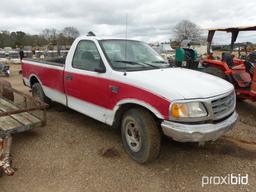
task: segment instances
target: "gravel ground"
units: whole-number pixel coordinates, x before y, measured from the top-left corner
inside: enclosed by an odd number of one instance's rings
[[[145,165],[138,164],[129,158],[122,146],[121,139],[119,131],[115,130],[88,117],[57,104],[55,104],[47,113],[48,122],[47,126],[35,129],[29,132],[21,134],[15,136],[12,149],[12,153],[14,157],[14,165],[19,169],[13,177],[9,177],[5,176],[0,178],[0,192],[25,192],[29,191],[38,192],[65,192],[70,191],[74,192],[91,191],[192,191],[196,192],[203,191],[219,191],[223,192],[228,191],[255,191],[256,185],[256,146],[254,146],[231,142],[224,139],[220,139],[212,143],[208,143],[203,147],[190,143],[185,144],[172,141],[166,138],[163,139],[162,150],[159,158],[151,164]],[[235,138],[251,141],[256,141],[256,104],[248,102],[239,102],[237,108],[241,119],[235,128],[229,135]],[[235,175],[239,174],[243,175],[248,174],[249,178],[249,185],[207,185],[203,187],[201,183],[202,176],[226,176],[233,173]],[[8,79],[14,87],[27,93],[29,93],[27,88],[23,86],[20,75],[18,73],[20,65],[11,65],[12,75]],[[115,147],[119,153],[113,157],[106,157],[101,155],[103,150]]]

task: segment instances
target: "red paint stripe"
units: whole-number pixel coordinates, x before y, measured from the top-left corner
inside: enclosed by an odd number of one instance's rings
[[[153,107],[159,111],[165,119],[169,119],[169,110],[170,102],[164,98],[157,95],[141,88],[121,82],[119,82],[103,78],[93,77],[93,76],[77,74],[75,73],[65,72],[65,74],[72,74],[73,80],[66,83],[72,83],[73,88],[80,88],[75,91],[71,91],[67,94],[80,99],[108,109],[113,110],[117,103],[122,100],[127,99],[134,99],[145,102]],[[119,88],[119,93],[112,93],[110,86],[114,86]],[[94,91],[88,91],[92,89]],[[96,88],[101,87],[98,89]]]
[[[124,83],[115,81],[108,79],[79,74],[67,72],[64,72],[64,74],[72,74],[73,78],[72,81],[65,81],[65,85],[66,89],[68,95],[105,108],[112,111],[118,102],[124,99],[135,99],[141,101],[150,105],[159,111],[164,118],[164,119],[168,119],[169,113],[169,108],[170,102],[166,99],[153,93],[138,87]],[[43,85],[48,87],[59,91],[64,93],[63,80],[63,71],[34,65],[27,64],[23,64],[23,75],[27,78],[29,78],[30,74],[34,74],[38,76]],[[113,93],[110,86],[118,87],[119,91],[118,93]]]

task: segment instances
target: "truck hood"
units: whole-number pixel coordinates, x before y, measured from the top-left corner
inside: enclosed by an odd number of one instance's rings
[[[122,75],[116,78],[121,79],[127,83],[128,83],[146,90],[172,101],[174,100],[187,99],[199,99],[208,98],[220,95],[228,92],[234,89],[233,85],[226,81],[220,78],[205,73],[187,69],[181,68],[164,68],[166,69],[149,70],[145,71],[127,72],[127,76]]]

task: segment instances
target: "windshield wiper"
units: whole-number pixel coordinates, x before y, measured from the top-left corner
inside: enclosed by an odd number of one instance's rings
[[[151,61],[151,63],[158,63],[162,65],[160,66],[159,67],[159,68],[163,68],[170,67],[170,63],[169,63],[165,61]]]
[[[147,63],[143,62],[143,63],[136,62],[134,61],[120,60],[116,60],[113,62],[118,62],[130,64],[135,65],[140,65],[146,67],[144,66],[149,66],[155,68],[160,68],[160,67]]]
[[[115,60],[112,62],[117,62],[131,64],[141,64],[133,61],[121,60],[120,60]]]
[[[148,66],[149,66],[159,69],[162,67],[154,65],[144,62],[142,63],[145,64]]]
[[[161,63],[166,64],[166,62],[164,61],[150,61],[153,63]]]

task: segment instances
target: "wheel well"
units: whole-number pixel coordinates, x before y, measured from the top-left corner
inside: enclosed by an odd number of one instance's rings
[[[31,88],[34,84],[39,82],[37,78],[34,76],[33,75],[30,79],[30,86]]]
[[[156,121],[156,122],[160,124],[159,118],[151,111],[145,107],[140,105],[131,103],[129,103],[121,105],[117,111],[116,111],[113,125],[111,126],[118,129],[119,128],[120,128],[121,121],[123,116],[126,111],[132,108],[139,108],[149,112],[154,118]]]

